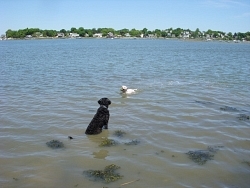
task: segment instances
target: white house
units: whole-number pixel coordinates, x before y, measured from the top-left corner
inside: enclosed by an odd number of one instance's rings
[[[63,38],[65,36],[64,33],[57,33],[57,37],[59,38]]]
[[[157,37],[153,34],[148,34],[148,38],[155,38]]]
[[[206,38],[209,39],[212,37],[208,34],[206,34]]]
[[[110,31],[107,35],[107,38],[114,38],[114,34],[111,32]]]
[[[97,33],[93,35],[93,37],[100,38],[102,38],[102,33]]]
[[[71,33],[70,32],[69,37],[74,38],[80,37],[79,36],[79,34],[75,33]]]
[[[126,32],[125,37],[131,37],[129,33],[127,33]]]
[[[183,34],[183,38],[189,38],[190,36],[190,32],[188,31],[184,31]]]

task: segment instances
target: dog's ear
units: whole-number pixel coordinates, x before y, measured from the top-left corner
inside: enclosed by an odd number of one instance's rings
[[[111,102],[108,98],[108,103],[110,106]]]
[[[100,99],[99,101],[98,99],[98,104],[100,104],[101,106],[102,101],[101,103],[102,99]]]

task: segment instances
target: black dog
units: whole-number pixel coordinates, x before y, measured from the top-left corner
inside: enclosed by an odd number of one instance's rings
[[[87,128],[85,132],[85,134],[91,135],[98,134],[102,132],[102,128],[104,127],[104,129],[108,129],[108,123],[110,115],[109,112],[108,107],[111,103],[111,101],[107,98],[102,98],[97,102],[101,105],[100,106],[97,111],[95,115],[90,123]]]

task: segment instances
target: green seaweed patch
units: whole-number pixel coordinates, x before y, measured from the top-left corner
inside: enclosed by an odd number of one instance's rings
[[[129,142],[126,142],[125,145],[137,145],[141,142],[140,141],[136,139]]]
[[[214,155],[219,149],[225,147],[223,146],[208,146],[207,150],[202,150],[190,151],[187,153],[186,153],[189,157],[192,160],[196,163],[200,164],[198,165],[202,165],[204,164],[209,160],[213,160]]]
[[[240,114],[240,116],[236,118],[240,119],[238,120],[244,120],[242,121],[246,120],[249,120],[250,119],[248,115],[244,114]]]
[[[101,142],[102,143],[98,146],[107,147],[114,146],[118,144],[115,140],[106,138]]]
[[[208,146],[207,150],[210,152],[215,153],[221,148],[225,147],[223,146]]]
[[[64,148],[64,144],[61,142],[57,140],[52,140],[48,142],[46,142],[46,144],[47,146],[53,149]]]
[[[189,158],[196,163],[200,164],[198,165],[202,165],[204,164],[209,160],[213,160],[214,155],[212,155],[209,151],[205,150],[197,150],[195,151],[190,151],[187,153],[185,154],[189,155]]]
[[[118,137],[122,137],[127,133],[121,130],[118,130],[114,132],[114,135]]]
[[[118,173],[117,173],[114,171],[120,168],[120,167],[114,164],[112,164],[105,167],[104,170],[88,170],[83,172],[84,174],[92,180],[97,181],[103,181],[107,183],[113,182],[118,180],[122,178],[124,176],[122,176]]]
[[[205,104],[203,105],[212,104],[214,103],[207,101],[203,101],[195,100],[196,103]]]
[[[220,110],[227,111],[235,112],[240,111],[236,108],[228,106],[223,106],[225,107],[220,107]]]

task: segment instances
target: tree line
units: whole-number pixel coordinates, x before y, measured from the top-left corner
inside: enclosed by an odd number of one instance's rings
[[[143,30],[132,29],[130,30],[125,28],[120,30],[116,30],[112,28],[101,28],[85,29],[82,27],[77,28],[73,27],[70,30],[62,29],[60,31],[54,30],[46,30],[48,29],[43,30],[38,28],[28,28],[16,30],[12,30],[10,29],[6,31],[6,38],[24,38],[28,36],[37,37],[56,37],[59,33],[63,33],[66,37],[71,33],[77,33],[81,37],[93,37],[94,34],[101,33],[103,37],[108,36],[110,32],[115,36],[125,37],[127,33],[132,37],[141,37],[142,34],[145,37],[150,36],[150,35],[158,38],[162,37],[164,38],[178,37],[189,36],[186,38],[203,38],[209,36],[216,38],[222,38],[228,40],[233,40],[235,39],[240,40],[244,39],[250,41],[250,32],[242,33],[241,32],[235,33],[230,32],[228,33],[220,31],[214,31],[210,29],[206,31],[200,31],[198,27],[194,32],[189,29],[176,28],[176,29],[171,28],[163,30],[157,29],[151,31],[146,28],[141,29]]]

